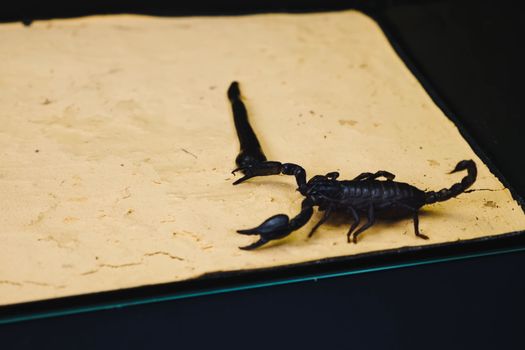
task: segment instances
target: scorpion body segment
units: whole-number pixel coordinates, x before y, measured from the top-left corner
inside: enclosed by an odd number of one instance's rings
[[[447,200],[462,193],[475,182],[477,174],[476,164],[471,160],[460,161],[451,173],[467,170],[467,175],[459,182],[438,191],[424,191],[406,183],[394,181],[395,175],[387,171],[381,170],[374,173],[365,172],[350,180],[338,180],[339,173],[331,172],[324,175],[317,175],[308,180],[304,168],[296,164],[266,160],[255,135],[249,124],[246,110],[240,96],[238,83],[233,82],[228,91],[228,96],[232,105],[235,123],[240,142],[240,152],[236,160],[237,167],[232,173],[241,172],[245,175],[232,184],[236,185],[254,177],[276,175],[280,174],[294,176],[297,184],[297,190],[305,197],[302,203],[300,213],[291,219],[285,214],[274,215],[255,228],[236,231],[241,234],[259,236],[259,240],[240,249],[250,250],[261,246],[272,240],[283,238],[306,224],[312,216],[314,206],[325,213],[310,231],[309,237],[334,213],[339,212],[352,218],[353,222],[347,234],[347,241],[356,243],[359,235],[375,223],[376,218],[398,218],[412,215],[416,236],[425,239],[429,237],[419,232],[419,209],[425,205]],[[366,217],[367,221],[359,229],[360,217]]]

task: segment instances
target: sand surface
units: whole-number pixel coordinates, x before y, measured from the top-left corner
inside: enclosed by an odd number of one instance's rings
[[[525,229],[525,215],[506,189],[484,165],[398,57],[375,21],[356,11],[293,15],[283,14],[204,18],[159,18],[136,16],[111,16],[34,22],[30,28],[17,24],[0,24],[0,305],[195,278],[203,273],[274,266],[387,249],[468,239]],[[455,199],[427,207],[421,217],[420,230],[432,238],[427,242],[415,237],[411,220],[377,224],[363,235],[357,245],[345,243],[349,222],[328,222],[309,240],[305,236],[320,216],[318,212],[305,228],[260,250],[248,252],[237,249],[257,238],[235,234],[236,229],[254,227],[273,214],[296,215],[302,200],[291,177],[268,177],[232,187],[234,162],[238,147],[226,90],[232,80],[238,80],[253,123],[268,158],[301,164],[312,175],[336,171],[349,180],[364,171],[389,170],[398,180],[436,191],[460,180],[464,174],[446,175],[460,159],[475,159],[480,173],[473,188],[486,190],[464,194]]]

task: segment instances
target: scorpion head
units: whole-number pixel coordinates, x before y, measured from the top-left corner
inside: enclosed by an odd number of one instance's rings
[[[317,175],[313,177],[308,181],[303,189],[299,188],[299,190],[303,195],[308,196],[318,196],[316,195],[326,196],[330,194],[330,192],[337,191],[338,187],[336,177],[338,176],[331,175],[335,173],[330,173],[326,175]]]

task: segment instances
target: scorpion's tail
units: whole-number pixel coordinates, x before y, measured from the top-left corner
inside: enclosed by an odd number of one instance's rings
[[[458,172],[463,170],[467,170],[467,175],[458,183],[456,183],[449,188],[445,188],[438,191],[430,191],[425,193],[425,204],[431,204],[437,202],[445,201],[462,193],[467,189],[475,182],[477,175],[477,171],[476,164],[471,160],[463,160],[458,163],[454,169],[450,173]]]

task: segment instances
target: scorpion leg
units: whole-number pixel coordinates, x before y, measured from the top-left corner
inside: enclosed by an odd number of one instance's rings
[[[323,216],[315,225],[311,230],[309,234],[308,233],[308,238],[312,237],[315,232],[318,228],[320,226],[324,223],[325,223],[327,219],[328,219],[332,212],[332,207],[328,207],[325,212]]]
[[[301,211],[298,215],[291,219],[287,215],[283,214],[274,215],[266,220],[256,228],[244,230],[238,230],[237,233],[248,235],[259,235],[260,237],[259,241],[244,247],[240,247],[240,249],[247,250],[251,250],[263,245],[269,241],[283,238],[306,224],[313,214],[313,207],[314,201],[308,197],[303,200]]]
[[[416,209],[406,204],[397,202],[396,204],[406,209],[410,210],[413,214],[413,219],[415,235],[423,239],[427,240],[430,238],[429,237],[419,232],[419,220],[418,209]]]
[[[350,239],[352,233],[359,224],[360,223],[360,219],[359,215],[354,208],[350,207],[348,207],[349,210],[353,217],[354,221],[351,226],[347,234],[347,242],[350,243],[351,239],[351,237]]]
[[[416,236],[426,240],[430,239],[429,238],[429,237],[419,232],[419,223],[418,210],[414,210],[413,213],[413,218],[415,234]]]
[[[363,232],[372,226],[375,222],[375,218],[373,205],[371,203],[369,206],[367,218],[367,223],[362,226],[354,233],[353,238],[353,242],[357,244],[357,237]]]
[[[237,168],[232,171],[232,175],[239,171],[241,171],[244,175],[243,177],[235,181],[232,185],[236,185],[245,181],[253,177],[260,176],[276,175],[280,174],[282,169],[282,165],[280,162],[272,161],[262,161],[264,162],[253,163],[243,166]]]
[[[373,180],[382,177],[386,178],[388,181],[392,181],[395,177],[395,175],[391,173],[386,171],[381,170],[374,173],[366,172],[362,173],[353,179],[353,181],[368,180]]]

